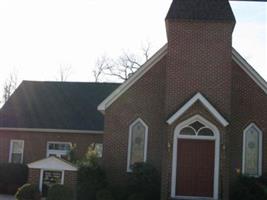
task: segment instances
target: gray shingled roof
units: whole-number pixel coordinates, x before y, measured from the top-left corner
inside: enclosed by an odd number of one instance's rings
[[[216,20],[235,21],[235,18],[228,0],[173,0],[172,4],[167,15],[166,19],[174,19],[195,20]]]
[[[104,122],[102,114],[97,110],[97,106],[114,90],[120,85],[116,83],[95,83],[73,82],[45,82],[23,81],[22,83],[3,107],[0,111],[0,127],[25,128],[65,129],[78,130],[103,130]]]

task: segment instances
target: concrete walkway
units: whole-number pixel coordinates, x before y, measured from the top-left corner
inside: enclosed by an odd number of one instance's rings
[[[1,195],[0,193],[0,200],[15,200],[15,197],[10,195]]]

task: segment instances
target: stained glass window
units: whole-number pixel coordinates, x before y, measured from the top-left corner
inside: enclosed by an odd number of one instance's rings
[[[131,124],[130,133],[130,146],[129,150],[130,150],[129,155],[130,157],[129,156],[128,170],[131,170],[132,166],[136,163],[145,161],[146,141],[147,128],[146,126],[141,120],[137,120],[132,126]]]
[[[261,134],[259,130],[259,129],[256,128],[256,126],[252,125],[244,132],[244,151],[244,174],[251,176],[259,176],[260,174],[259,170],[260,160],[260,140]]]

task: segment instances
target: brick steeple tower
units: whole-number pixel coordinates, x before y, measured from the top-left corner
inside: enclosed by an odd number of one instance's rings
[[[168,41],[168,58],[166,72],[167,81],[166,88],[166,114],[173,112],[187,99],[191,97],[197,92],[201,92],[215,104],[226,116],[230,117],[230,104],[231,72],[232,50],[232,34],[235,23],[235,18],[229,3],[227,0],[173,0],[166,18],[166,25]],[[178,96],[172,95],[174,89],[179,91]]]

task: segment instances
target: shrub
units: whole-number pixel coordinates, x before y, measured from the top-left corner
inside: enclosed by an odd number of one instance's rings
[[[132,188],[132,194],[136,194],[141,195],[146,199],[151,199],[156,200],[160,199],[160,179],[159,174],[155,168],[151,165],[147,163],[137,163],[133,165],[133,170],[130,176],[129,185],[130,183],[130,188]]]
[[[132,196],[131,194],[127,200],[145,200],[145,199],[144,195],[140,194],[132,194]]]
[[[111,192],[109,190],[105,189],[101,190],[99,190],[96,195],[96,200],[114,200],[114,199]]]
[[[259,180],[255,178],[243,176],[240,176],[233,187],[232,186],[231,196],[231,200],[254,200],[265,200],[267,199],[267,195],[262,186],[259,182]]]
[[[21,187],[20,187],[15,195],[16,200],[39,200],[41,199],[41,195],[37,186],[32,184],[25,184]]]
[[[74,198],[73,191],[71,189],[64,185],[56,184],[52,186],[51,186],[48,191],[47,200],[73,200]]]
[[[78,200],[88,200],[88,199],[92,200],[96,200],[96,192],[106,187],[106,177],[105,173],[100,166],[83,165],[79,167],[78,174],[77,194]]]
[[[266,186],[267,186],[267,174],[266,173],[264,174],[260,177],[260,182]]]
[[[130,193],[130,190],[128,185],[111,185],[113,186],[109,186],[109,187],[112,192],[113,197],[117,200],[126,200],[128,197]]]
[[[22,185],[26,183],[28,176],[28,169],[27,165],[22,164],[6,163],[1,163],[0,166],[0,193],[15,194],[18,188],[22,186]]]
[[[106,175],[104,171],[100,166],[98,163],[97,153],[90,148],[89,148],[87,153],[86,153],[85,157],[82,161],[78,162],[79,166],[79,168],[77,176],[77,199],[80,200],[88,200],[88,199],[92,200],[96,200],[96,195],[97,191],[104,189],[107,186]]]

